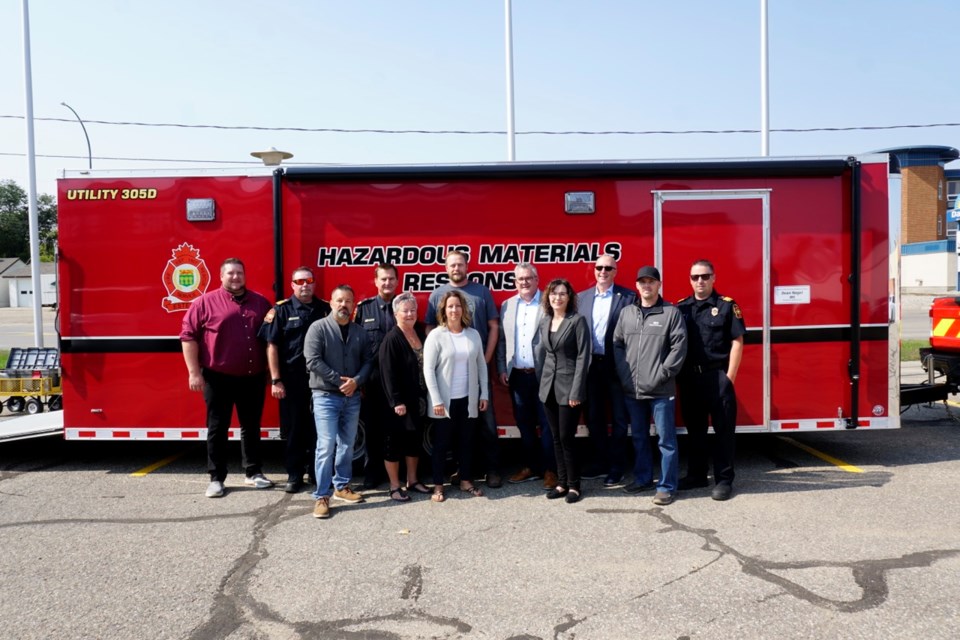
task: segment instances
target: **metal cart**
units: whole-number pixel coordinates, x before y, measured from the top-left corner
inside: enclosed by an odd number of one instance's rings
[[[46,406],[51,412],[62,409],[60,357],[59,349],[54,348],[31,348],[11,348],[6,368],[0,371],[0,411],[5,404],[7,410],[13,413],[25,412],[31,415],[42,412]]]

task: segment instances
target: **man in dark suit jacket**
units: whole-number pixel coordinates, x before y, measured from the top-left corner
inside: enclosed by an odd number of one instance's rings
[[[615,284],[617,261],[612,255],[601,255],[595,263],[596,286],[578,293],[578,310],[586,319],[592,330],[592,354],[587,383],[587,421],[594,457],[593,464],[582,474],[585,479],[604,477],[604,487],[616,487],[622,483],[624,466],[624,451],[626,446],[627,414],[623,391],[615,368],[613,344],[614,331],[622,309],[634,303],[636,296],[634,291]],[[612,432],[608,431],[608,424],[612,424]],[[608,423],[608,406],[611,421]]]

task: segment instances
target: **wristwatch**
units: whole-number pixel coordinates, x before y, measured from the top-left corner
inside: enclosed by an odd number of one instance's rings
[[[278,378],[274,378],[271,382],[271,385],[276,385],[282,382],[282,379]]]

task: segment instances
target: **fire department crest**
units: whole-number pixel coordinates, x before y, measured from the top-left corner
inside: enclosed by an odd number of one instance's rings
[[[204,262],[200,257],[200,251],[188,243],[184,243],[172,250],[172,258],[167,262],[162,275],[162,280],[168,295],[162,299],[162,307],[169,312],[185,311],[193,301],[204,293],[209,285],[211,278],[210,273]]]

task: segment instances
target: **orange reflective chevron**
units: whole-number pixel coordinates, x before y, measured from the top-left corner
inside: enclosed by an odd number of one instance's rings
[[[933,348],[951,351],[960,351],[960,305],[955,297],[936,298],[930,308],[931,326],[931,332],[930,343]]]

